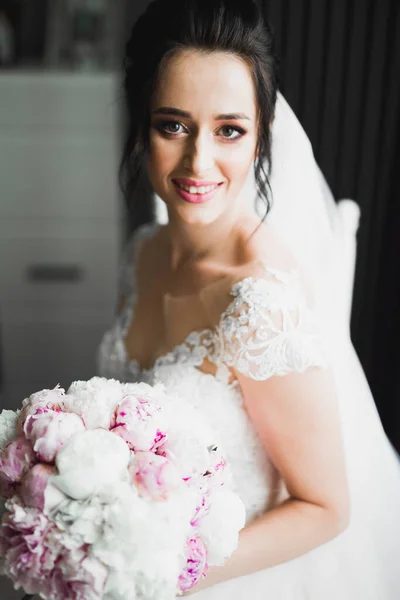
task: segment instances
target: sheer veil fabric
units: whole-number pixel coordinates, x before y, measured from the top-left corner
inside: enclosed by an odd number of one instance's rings
[[[340,215],[330,190],[315,160],[310,142],[301,125],[283,96],[278,93],[275,119],[272,126],[272,165],[271,184],[274,205],[266,218],[302,266],[312,285],[316,309],[327,343],[334,373],[341,418],[351,497],[352,516],[350,526],[338,538],[293,561],[265,571],[224,583],[194,595],[195,600],[219,600],[227,598],[247,598],[251,588],[253,599],[318,600],[398,600],[400,596],[400,576],[398,565],[400,554],[400,464],[399,457],[384,432],[375,403],[362,368],[350,338],[348,318],[345,309],[347,292],[343,287],[341,274],[346,268]],[[157,220],[161,223],[166,222],[166,213],[160,199],[156,198]],[[332,576],[335,571],[335,590],[327,590],[326,583]],[[249,201],[254,202],[256,194],[253,180],[249,188]],[[261,202],[257,210],[262,217],[265,209]],[[279,595],[268,596],[268,590],[279,591]]]

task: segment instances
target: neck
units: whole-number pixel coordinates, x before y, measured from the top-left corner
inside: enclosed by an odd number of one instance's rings
[[[189,264],[204,262],[215,262],[230,265],[234,262],[246,238],[249,238],[259,223],[256,213],[234,214],[232,210],[228,215],[224,214],[218,219],[208,224],[187,223],[174,215],[169,214],[169,222],[166,228],[167,242],[169,249],[169,262],[171,271],[176,273]]]

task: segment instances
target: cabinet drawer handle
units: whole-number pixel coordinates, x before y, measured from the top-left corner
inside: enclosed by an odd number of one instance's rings
[[[37,264],[28,266],[26,270],[26,275],[29,282],[36,283],[74,283],[83,280],[84,271],[80,266],[71,264],[60,265],[54,264]]]

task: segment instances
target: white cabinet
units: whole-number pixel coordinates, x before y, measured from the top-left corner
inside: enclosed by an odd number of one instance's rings
[[[34,305],[39,314],[50,305],[68,310],[84,305],[100,304],[108,307],[115,297],[115,264],[118,258],[119,246],[117,236],[109,223],[92,219],[62,218],[56,219],[47,219],[45,223],[36,219],[26,219],[24,223],[19,224],[17,220],[5,220],[0,226],[0,266],[1,300],[3,308],[8,313],[17,307],[19,312]]]
[[[66,388],[73,379],[88,378],[95,374],[95,355],[101,336],[112,320],[117,294],[117,280],[122,231],[122,211],[117,179],[120,148],[118,132],[119,122],[119,79],[114,74],[32,73],[9,72],[0,76],[0,331],[1,407],[16,408],[27,394],[59,383]]]
[[[1,134],[0,147],[0,173],[1,213],[2,220],[10,218],[85,218],[115,220],[115,173],[110,172],[113,165],[117,169],[113,155],[116,151],[115,145],[103,135],[94,132],[89,134],[49,132],[28,129],[24,135],[19,132],[12,135],[8,132]]]

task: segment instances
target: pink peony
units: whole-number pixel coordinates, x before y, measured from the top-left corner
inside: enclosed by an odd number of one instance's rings
[[[81,418],[77,415],[73,413],[57,412],[51,411],[34,415],[29,415],[26,419],[24,428],[28,439],[32,441],[34,450],[41,461],[52,463],[54,461],[57,453],[61,446],[75,433],[84,431],[85,427]]]
[[[96,558],[87,556],[87,552],[80,548],[72,552],[66,552],[51,574],[51,594],[47,600],[100,600],[103,596],[108,574],[108,569],[100,562]]]
[[[158,406],[145,399],[130,395],[125,397],[116,410],[115,426],[111,431],[120,436],[127,443],[129,447],[135,451],[144,452],[150,451],[155,452],[165,441],[166,435],[160,428],[161,423],[158,418],[160,410]]]
[[[23,433],[26,419],[30,415],[34,415],[49,412],[60,412],[64,407],[65,390],[57,386],[53,389],[45,389],[35,393],[23,400],[23,407],[18,417],[17,430],[19,434]]]
[[[85,548],[77,546],[72,540],[68,540],[46,516],[38,509],[25,507],[17,500],[7,501],[7,512],[0,527],[0,553],[2,557],[2,567],[4,574],[12,580],[18,587],[22,586],[30,594],[40,593],[49,600],[102,600],[108,570],[95,558],[89,557]]]
[[[20,495],[26,506],[43,510],[45,505],[45,492],[48,482],[50,476],[57,473],[56,467],[43,464],[37,464],[31,468],[24,477],[21,482]]]
[[[141,494],[149,497],[155,500],[163,500],[167,499],[170,493],[178,488],[178,486],[182,485],[182,481],[178,473],[168,460],[151,452],[139,452],[134,455],[132,463],[129,469],[132,479],[137,485]]]
[[[179,577],[179,587],[182,592],[195,586],[201,578],[205,576],[207,571],[207,552],[204,544],[199,536],[195,536],[187,540],[186,549],[186,554],[187,562]]]
[[[24,507],[16,497],[6,502],[6,507],[10,511],[5,513],[0,529],[0,554],[2,558],[2,572],[16,584],[23,587],[27,593],[34,593],[40,590],[46,594],[50,593],[49,575],[54,567],[61,548],[55,536],[49,544],[47,538],[55,527],[38,509]]]
[[[25,474],[36,462],[36,457],[30,442],[23,437],[19,437],[8,443],[0,452],[0,495],[6,498],[10,497],[16,492],[16,486],[21,480]]]

